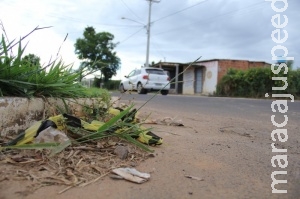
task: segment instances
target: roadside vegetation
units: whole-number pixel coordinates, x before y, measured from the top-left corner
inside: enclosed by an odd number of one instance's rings
[[[226,75],[222,78],[217,87],[216,95],[220,96],[237,97],[245,97],[260,98],[264,98],[266,93],[270,94],[291,94],[298,98],[300,97],[300,69],[292,70],[292,62],[287,63],[289,70],[287,74],[284,74],[283,68],[278,74],[274,74],[270,68],[252,68],[245,71],[233,69],[229,69]],[[285,90],[272,90],[272,87],[283,87],[285,83],[280,80],[272,80],[272,77],[286,77],[288,85]]]
[[[36,97],[53,97],[64,98],[93,97],[99,97],[103,95],[107,95],[107,91],[103,89],[93,90],[87,89],[80,84],[79,80],[81,73],[77,71],[74,71],[70,65],[65,65],[62,60],[55,60],[44,66],[40,65],[40,60],[38,56],[31,54],[23,56],[26,47],[22,47],[22,40],[14,42],[7,42],[6,38],[2,35],[0,46],[0,96],[6,96],[29,97],[27,98]],[[13,47],[17,48],[16,54],[14,55]]]
[[[120,59],[117,54],[114,50],[118,43],[113,43],[114,35],[108,32],[98,32],[91,26],[89,26],[84,29],[83,38],[78,38],[74,45],[75,49],[75,53],[81,61],[80,69],[84,69],[90,73],[97,71],[101,71],[101,75],[100,80],[104,83],[108,82],[113,75],[116,75],[116,71],[120,68],[120,63],[121,63]]]
[[[73,70],[72,66],[64,64],[62,60],[55,60],[44,66],[40,65],[40,58],[33,54],[23,56],[26,47],[22,47],[22,41],[33,32],[44,28],[35,28],[33,31],[18,41],[9,42],[6,36],[2,34],[0,45],[0,97],[10,96],[17,97],[25,97],[29,98],[40,97],[45,98],[49,97],[60,98],[64,100],[67,98],[98,98],[99,104],[93,104],[92,108],[82,104],[87,113],[92,113],[85,118],[90,118],[85,122],[90,122],[101,117],[112,116],[104,122],[95,133],[92,133],[93,137],[101,138],[115,136],[128,141],[146,150],[151,151],[146,146],[133,139],[132,137],[138,138],[141,133],[147,133],[147,130],[141,130],[139,123],[132,123],[135,117],[136,109],[133,109],[133,104],[123,109],[115,109],[113,114],[107,111],[112,109],[111,97],[107,89],[101,89],[98,87],[87,88],[83,86],[80,81],[82,74],[86,74],[85,67],[78,70]],[[106,87],[115,87],[118,81],[105,81]],[[69,107],[64,107],[65,111],[60,107],[59,113],[63,114],[69,112]],[[113,133],[107,134],[102,132],[112,131],[118,129],[118,133]],[[42,144],[40,147],[47,147]],[[97,81],[95,83],[99,85]]]
[[[84,39],[78,39],[75,45],[76,53],[83,62],[78,70],[73,70],[71,65],[65,65],[62,60],[55,59],[46,65],[41,65],[39,57],[33,54],[24,55],[25,49],[22,45],[22,41],[34,31],[42,29],[37,27],[31,32],[17,41],[9,41],[6,35],[2,35],[0,42],[0,97],[8,96],[33,98],[41,97],[47,106],[51,107],[51,111],[44,110],[43,118],[22,132],[17,135],[0,136],[0,162],[6,164],[7,170],[5,179],[16,179],[17,175],[30,180],[33,184],[30,191],[49,185],[64,185],[68,186],[59,193],[61,193],[73,187],[91,184],[109,174],[112,168],[125,167],[131,167],[148,158],[146,152],[154,152],[149,146],[162,144],[162,138],[152,133],[151,129],[141,126],[146,118],[139,118],[134,104],[122,105],[114,107],[108,90],[99,88],[100,84],[103,88],[114,89],[118,86],[119,82],[110,80],[111,76],[114,75],[119,66],[120,61],[113,49],[116,44],[112,43],[113,36],[109,33],[96,33],[92,27],[88,27],[84,32]],[[87,88],[81,84],[81,80],[85,75],[101,70],[102,77],[93,83],[98,87]],[[62,108],[47,101],[48,97],[61,98],[64,104]],[[92,98],[89,103],[78,104],[77,98]],[[42,173],[45,164],[52,165],[46,171]],[[16,173],[16,168],[24,171],[21,175]],[[36,178],[27,177],[33,173]],[[9,167],[12,161],[15,167]],[[21,154],[15,159],[15,154]],[[87,45],[92,49],[86,49]],[[74,106],[67,102],[73,102]]]

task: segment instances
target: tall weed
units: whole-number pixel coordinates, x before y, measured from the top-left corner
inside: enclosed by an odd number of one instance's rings
[[[8,96],[31,97],[38,97],[42,96],[47,97],[84,97],[84,89],[78,81],[80,73],[72,71],[71,65],[65,65],[61,60],[57,61],[57,60],[42,68],[38,67],[33,67],[27,62],[21,61],[26,47],[22,47],[22,39],[16,42],[6,42],[5,38],[3,34],[0,43],[0,96]],[[11,52],[17,47],[17,53],[14,57]]]

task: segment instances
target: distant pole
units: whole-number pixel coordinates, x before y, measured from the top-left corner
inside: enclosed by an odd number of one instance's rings
[[[149,1],[149,10],[148,17],[147,32],[147,43],[146,58],[146,62],[145,66],[148,67],[149,67],[149,57],[150,41],[150,34],[151,18],[151,8],[152,2],[158,3],[161,1],[159,0],[146,0]]]

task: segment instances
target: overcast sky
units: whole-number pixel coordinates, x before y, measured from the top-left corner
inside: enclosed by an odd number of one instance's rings
[[[180,62],[184,63],[193,61],[201,55],[203,60],[212,59],[240,59],[273,63],[270,50],[277,44],[271,39],[271,32],[276,29],[272,26],[271,19],[276,13],[271,7],[271,3],[263,0],[162,0],[158,3],[152,3],[150,51],[150,62],[155,61]],[[74,44],[77,38],[81,38],[85,27],[92,26],[99,32],[109,32],[115,36],[114,42],[120,42],[115,51],[121,60],[121,68],[114,79],[119,79],[133,69],[138,68],[145,63],[147,36],[145,26],[148,20],[149,1],[144,0],[27,0],[0,0],[0,17],[10,41],[25,35],[37,26],[41,27],[52,26],[52,28],[36,31],[25,42],[29,42],[25,54],[32,53],[40,56],[43,64],[56,57],[59,48],[63,42],[59,55],[66,64],[74,64],[75,69],[80,64],[74,53]],[[288,49],[288,57],[295,57],[294,68],[299,67],[300,47],[299,29],[300,25],[300,0],[288,0],[288,9],[284,13],[288,18],[288,25],[284,28],[288,33],[288,40],[282,44]],[[283,7],[283,3],[274,4],[279,8]],[[63,43],[64,38],[68,34],[67,40]]]

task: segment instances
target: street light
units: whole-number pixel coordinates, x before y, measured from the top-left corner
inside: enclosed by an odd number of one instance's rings
[[[149,1],[149,13],[148,17],[147,32],[147,43],[146,58],[146,67],[149,67],[149,56],[150,40],[150,33],[151,17],[151,8],[152,2],[158,3],[161,1],[159,0],[146,0]]]
[[[132,21],[140,24],[144,26],[145,27],[147,26],[141,22],[128,18],[124,17],[120,18],[123,19],[124,19]]]
[[[143,25],[145,27],[146,27],[147,36],[147,40],[146,57],[146,61],[145,66],[148,67],[149,65],[149,57],[150,41],[150,34],[151,18],[151,8],[152,2],[158,3],[161,1],[159,0],[146,0],[149,1],[149,10],[148,21],[147,25],[144,24],[138,21],[123,17],[122,18],[122,19],[126,19]]]

